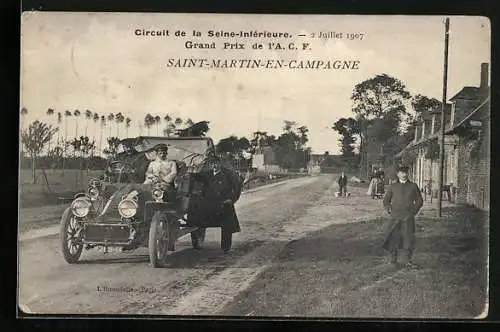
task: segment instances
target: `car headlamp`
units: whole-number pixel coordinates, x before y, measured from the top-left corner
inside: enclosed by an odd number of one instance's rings
[[[81,197],[74,200],[71,205],[71,209],[74,215],[80,218],[82,218],[88,215],[89,211],[90,211],[91,203],[87,198]]]
[[[134,216],[137,212],[138,205],[137,204],[134,200],[130,199],[123,199],[118,205],[118,211],[120,215],[124,218],[130,218]]]
[[[163,197],[163,190],[159,189],[154,189],[152,193],[152,195],[155,201],[160,201]]]

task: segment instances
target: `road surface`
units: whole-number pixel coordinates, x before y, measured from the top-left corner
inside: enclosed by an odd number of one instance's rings
[[[220,229],[208,229],[204,249],[199,252],[191,248],[189,235],[178,240],[176,252],[170,255],[168,268],[154,269],[149,266],[147,248],[142,248],[132,252],[123,253],[113,249],[107,254],[96,248],[83,253],[79,264],[69,265],[62,259],[57,234],[57,225],[32,232],[25,232],[20,235],[19,254],[19,301],[23,310],[35,313],[71,314],[75,313],[96,314],[121,314],[216,315],[239,293],[248,288],[252,281],[264,270],[289,242],[328,225],[333,220],[316,219],[324,210],[317,203],[326,195],[331,197],[333,180],[331,174],[315,177],[305,177],[274,184],[244,193],[236,206],[243,232],[233,235],[233,251],[226,255],[220,250]]]
[[[204,250],[192,250],[189,236],[179,239],[176,253],[170,254],[168,268],[154,269],[150,267],[147,248],[128,253],[112,252],[105,254],[97,248],[84,253],[80,264],[68,265],[61,257],[57,235],[59,226],[47,223],[47,216],[55,215],[50,206],[38,213],[44,218],[43,227],[30,227],[37,215],[35,210],[23,213],[19,250],[19,298],[22,310],[35,313],[70,314],[128,314],[332,317],[417,318],[462,318],[484,317],[487,313],[487,219],[473,211],[458,209],[448,204],[444,209],[444,216],[436,223],[434,205],[426,201],[417,219],[417,237],[418,249],[414,258],[421,268],[416,271],[396,269],[386,261],[386,254],[381,247],[384,231],[383,223],[387,218],[380,200],[373,200],[365,195],[366,188],[348,187],[353,196],[339,199],[333,194],[336,186],[331,176],[304,177],[264,186],[244,193],[236,206],[243,232],[234,235],[233,251],[225,256],[220,248],[220,229],[208,229]]]

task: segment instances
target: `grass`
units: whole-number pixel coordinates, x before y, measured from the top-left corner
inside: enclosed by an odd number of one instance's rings
[[[41,170],[37,170],[36,175],[37,180],[35,184],[32,183],[32,175],[30,170],[20,170],[20,199],[21,207],[43,206],[44,205],[60,203],[59,196],[64,197],[70,197],[77,192],[85,189],[90,178],[102,175],[103,171],[96,171],[64,170],[46,170],[47,182],[45,179]]]
[[[255,316],[357,317],[368,318],[449,318],[462,319],[473,318],[484,312],[487,295],[486,246],[485,223],[487,219],[480,211],[464,207],[451,207],[444,211],[447,217],[440,220],[424,217],[417,219],[417,249],[413,259],[421,268],[417,270],[399,270],[386,262],[386,254],[381,247],[384,219],[375,219],[370,221],[332,226],[304,239],[291,242],[277,259],[274,265],[263,274],[253,286],[238,297],[224,312],[230,315],[245,315],[250,312]]]

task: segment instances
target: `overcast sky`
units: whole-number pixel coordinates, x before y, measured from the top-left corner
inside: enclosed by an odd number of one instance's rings
[[[30,111],[25,123],[41,118],[56,124],[55,115],[50,121],[45,113],[49,107],[63,113],[66,109],[90,110],[102,114],[122,112],[133,120],[128,136],[139,135],[138,123],[143,121],[145,114],[164,115],[210,121],[210,135],[216,141],[231,134],[248,137],[258,129],[279,135],[284,120],[293,120],[310,128],[310,145],[315,153],[338,152],[338,136],[329,128],[338,118],[352,116],[350,94],[356,84],[378,74],[386,73],[402,80],[412,94],[422,94],[442,100],[444,32],[444,17],[416,16],[343,16],[199,15],[99,13],[31,13],[22,16],[21,104]],[[285,42],[310,42],[312,50],[308,52],[288,51],[282,52],[248,49],[244,51],[202,50],[185,50],[185,40],[196,40],[189,35],[193,28],[205,32],[209,29],[231,31],[248,30],[288,32],[294,35],[325,31],[365,33],[363,40],[317,39],[294,37]],[[450,17],[449,98],[464,86],[478,86],[480,77],[480,63],[490,61],[490,23],[485,17]],[[230,59],[279,59],[360,60],[359,71],[319,70],[180,69],[164,67],[168,58],[195,57]],[[189,38],[162,37],[138,37],[133,34],[136,28],[177,30],[187,30]],[[70,131],[74,133],[74,122],[70,120]],[[249,46],[256,39],[245,39]],[[85,126],[83,119],[80,128]]]

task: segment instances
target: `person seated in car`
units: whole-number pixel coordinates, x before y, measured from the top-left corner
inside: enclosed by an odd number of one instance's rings
[[[160,187],[167,195],[167,197],[175,192],[174,181],[177,175],[177,171],[176,162],[167,160],[168,150],[168,146],[164,144],[159,144],[153,148],[156,152],[156,159],[150,162],[148,167],[146,171],[146,178],[143,184],[159,183]]]

